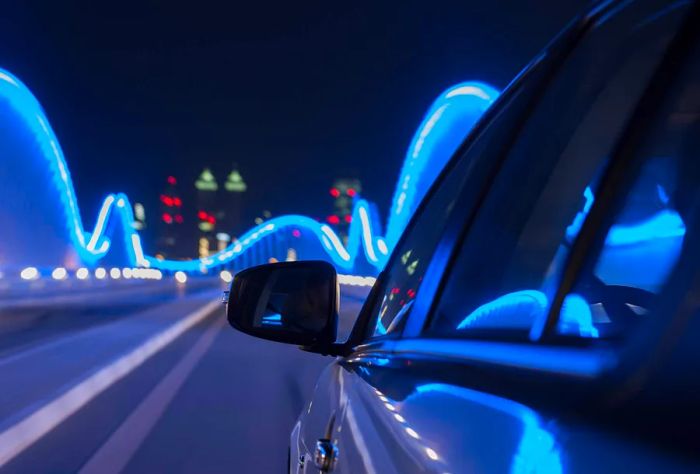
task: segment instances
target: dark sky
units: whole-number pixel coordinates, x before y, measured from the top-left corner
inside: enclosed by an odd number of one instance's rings
[[[256,211],[267,207],[277,214],[291,212],[326,215],[332,203],[327,191],[336,175],[358,176],[363,182],[364,196],[377,202],[385,214],[408,142],[432,100],[444,89],[463,80],[483,80],[501,89],[588,1],[530,1],[518,0],[363,2],[189,2],[143,0],[130,6],[125,2],[19,0],[3,3],[0,19],[0,66],[10,70],[29,86],[42,103],[65,151],[87,226],[91,226],[99,200],[107,192],[123,191],[136,199],[155,199],[168,173],[190,179],[207,163],[222,171],[236,161],[249,185],[248,205]]]

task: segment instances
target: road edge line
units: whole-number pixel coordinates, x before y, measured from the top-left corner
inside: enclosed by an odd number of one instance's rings
[[[189,314],[163,331],[151,337],[142,344],[104,367],[18,422],[0,433],[0,468],[5,465],[100,394],[133,371],[195,325],[215,313],[216,308],[221,308],[221,302],[217,299]]]
[[[79,474],[117,474],[123,471],[132,459],[143,443],[163,416],[192,373],[215,341],[226,321],[222,318],[210,324],[199,337],[195,343],[144,398],[122,423],[80,469]]]

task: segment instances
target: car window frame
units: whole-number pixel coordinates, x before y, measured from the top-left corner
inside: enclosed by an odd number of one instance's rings
[[[505,89],[501,95],[467,134],[464,140],[424,197],[396,245],[385,267],[389,269],[399,256],[398,251],[404,244],[412,230],[419,222],[425,208],[449,174],[470,151],[472,146],[523,89],[531,88],[530,97],[526,99],[529,104],[537,103],[563,63],[593,23],[595,15],[604,9],[600,7],[588,14],[574,18],[523,70]],[[455,218],[448,224],[431,256],[426,273],[440,275],[432,281],[423,281],[403,328],[385,336],[372,337],[370,331],[374,310],[387,282],[386,270],[381,271],[360,312],[348,340],[344,343],[346,354],[374,347],[405,337],[414,337],[419,334],[430,310],[431,304],[442,280],[444,271],[460,242],[456,237],[466,224],[459,224],[464,220]],[[507,133],[508,139],[495,156],[494,168],[485,182],[481,183],[482,190],[476,203],[466,206],[465,199],[466,189],[460,189],[455,208],[469,208],[468,214],[474,214],[483,199],[520,130],[530,116],[529,109],[516,119],[516,125]],[[534,84],[529,80],[536,72],[544,77],[534,78]],[[544,71],[536,71],[539,64],[543,65]],[[452,242],[448,241],[445,236],[451,236]]]
[[[580,253],[585,252],[588,247],[584,248],[582,240],[576,248],[576,243],[580,241],[582,228],[570,251],[562,268],[562,276],[557,285],[554,299],[548,312],[528,331],[505,329],[479,330],[471,331],[468,337],[459,337],[449,334],[442,335],[429,333],[428,330],[436,313],[441,294],[445,289],[450,276],[452,267],[456,264],[459,246],[455,247],[449,263],[442,275],[439,286],[423,320],[415,320],[416,329],[406,336],[445,340],[472,340],[477,341],[537,343],[546,336],[551,338],[559,318],[559,310],[567,293],[561,294],[563,281],[567,270],[573,260],[582,258]],[[645,92],[632,108],[632,112],[623,126],[618,140],[612,145],[610,158],[601,176],[606,176],[617,161],[620,148],[626,143],[630,130],[639,120],[637,116],[640,102],[648,100]],[[645,90],[649,90],[652,84],[658,82],[659,69],[666,67],[668,55],[672,49],[676,48],[676,41],[681,31],[688,31],[688,20],[692,15],[691,7],[680,21],[663,57],[655,68],[646,84]],[[581,31],[575,46],[569,49],[567,58],[586,35],[593,33],[603,19],[610,15],[609,8],[600,8],[587,16],[587,28]],[[610,196],[605,197],[598,195],[594,204],[598,212],[606,211],[610,203]],[[591,344],[595,341],[584,341],[570,338],[566,341],[558,337],[559,342],[565,342],[572,347]],[[470,230],[471,222],[466,222],[460,233],[460,242],[464,239]],[[587,232],[594,232],[598,229],[590,228],[590,223]],[[556,79],[558,69],[550,79]],[[615,7],[614,3],[605,7]],[[505,155],[502,160],[508,159]]]
[[[667,310],[668,319],[654,318],[657,327],[647,327],[623,348],[612,349],[603,345],[584,347],[565,347],[549,344],[547,339],[528,344],[466,339],[432,339],[421,337],[403,338],[381,346],[359,346],[347,363],[367,366],[374,377],[391,377],[395,369],[407,376],[419,377],[423,374],[458,385],[467,383],[470,388],[515,400],[543,410],[550,416],[561,415],[562,419],[579,422],[582,414],[589,429],[600,423],[606,428],[623,430],[639,440],[638,432],[630,431],[628,426],[612,418],[620,407],[627,407],[631,397],[641,390],[641,384],[653,385],[665,368],[683,363],[678,354],[670,354],[690,318],[697,318],[697,293],[700,288],[700,249],[694,247],[669,277],[668,284],[672,291],[659,293],[660,303]],[[693,21],[700,25],[700,2],[696,1],[679,30],[692,30]],[[628,130],[624,130],[617,143],[625,145]],[[633,405],[630,413],[639,417],[639,405]],[[372,358],[379,356],[383,361],[380,368]],[[654,364],[663,354],[665,366]],[[697,320],[692,336],[699,335]],[[694,222],[694,228],[700,228],[700,222]],[[688,64],[686,54],[681,64]],[[695,37],[700,43],[700,31]]]
[[[391,357],[395,359],[422,360],[443,364],[457,363],[475,367],[498,380],[528,381],[527,386],[514,386],[515,393],[522,395],[541,390],[569,393],[573,400],[582,393],[582,403],[594,403],[597,396],[613,397],[619,400],[632,395],[631,388],[658,375],[658,361],[669,354],[682,333],[680,329],[688,324],[689,318],[697,316],[697,295],[691,292],[700,287],[700,250],[693,246],[670,274],[663,291],[658,294],[659,306],[664,308],[665,318],[651,318],[620,345],[613,345],[601,340],[587,341],[569,338],[565,345],[555,332],[559,311],[552,308],[548,317],[555,316],[540,339],[523,343],[499,339],[439,337],[427,333],[398,341],[391,348]],[[686,66],[695,41],[700,48],[700,31],[693,31],[694,25],[700,23],[700,2],[696,2],[687,13],[660,64],[649,82],[650,93],[642,96],[628,125],[620,136],[609,164],[623,170],[628,159],[643,163],[638,153],[642,142],[670,94],[666,87],[678,75],[674,73]],[[592,221],[585,230],[588,241],[582,240],[571,254],[566,266],[568,285],[564,288],[564,277],[559,284],[559,308],[577,280],[581,268],[573,266],[579,258],[584,265],[593,237],[599,237],[601,226]],[[608,195],[604,198],[599,194],[596,211],[603,220],[619,201],[625,199],[636,177],[636,173],[627,173],[607,183]],[[616,190],[619,179],[626,179],[624,187]],[[700,222],[695,221],[692,227],[700,229]],[[633,133],[638,142],[628,140]],[[668,362],[677,362],[677,357]]]
[[[433,315],[440,295],[443,290],[451,269],[455,262],[459,249],[480,208],[487,196],[493,183],[498,175],[522,129],[528,122],[532,114],[530,110],[520,118],[517,125],[510,130],[508,143],[503,147],[495,158],[498,162],[489,180],[484,185],[476,203],[465,202],[465,191],[456,207],[469,208],[461,219],[455,219],[450,232],[454,241],[450,253],[440,262],[431,262],[431,267],[428,271],[438,275],[429,291],[420,291],[402,334],[402,338],[412,338],[423,337]],[[574,19],[566,29],[552,41],[544,51],[551,56],[546,76],[540,79],[540,83],[535,84],[535,91],[530,99],[532,104],[537,104],[545,93],[550,83],[554,80],[569,56],[590,31],[599,16],[606,9],[602,6],[588,14]]]
[[[659,365],[655,361],[665,360],[682,334],[681,328],[687,326],[691,317],[697,317],[698,300],[696,291],[700,286],[700,248],[690,246],[668,277],[663,290],[658,293],[659,306],[666,318],[652,317],[620,345],[615,345],[603,340],[588,340],[555,334],[559,311],[555,313],[552,329],[537,341],[515,342],[502,339],[463,338],[427,336],[401,340],[391,347],[391,356],[400,359],[418,359],[443,363],[460,363],[483,367],[486,374],[522,381],[523,374],[534,388],[543,384],[549,391],[568,390],[573,397],[578,389],[588,398],[594,393],[604,393],[619,398],[632,396],[642,381],[659,379]],[[644,141],[628,142],[623,138],[630,132],[640,138],[646,137],[670,93],[665,86],[669,84],[665,80],[655,85],[656,93],[644,95],[636,111],[647,109],[651,114],[634,114],[645,119],[632,121],[620,140],[619,149],[624,151],[623,161],[610,161],[621,171],[633,160],[635,168],[608,182],[608,191],[613,191],[599,206],[597,212],[602,213],[601,219],[608,219],[626,199],[645,160],[637,153]],[[603,220],[601,225],[590,224],[587,232],[592,232],[591,241],[576,250],[584,265],[589,254],[590,245],[605,238],[608,227]],[[567,266],[567,270],[573,271],[569,287],[558,286],[562,301],[576,283],[580,269]],[[677,71],[687,65],[687,54],[682,54],[680,62],[676,56],[668,61]],[[693,21],[700,21],[700,2],[695,9]],[[533,387],[515,387],[515,392],[525,394]],[[700,31],[690,35],[700,48]],[[691,223],[697,234],[700,230],[700,220],[696,219]],[[668,69],[663,74],[673,79],[678,76]],[[692,31],[692,22],[688,20],[682,29]],[[677,355],[667,363],[679,363]],[[644,126],[636,128],[639,122],[645,122]]]
[[[380,273],[361,309],[355,324],[346,344],[352,346],[360,344],[364,346],[380,344],[384,341],[400,338],[403,330],[398,330],[383,336],[372,336],[372,323],[377,305],[381,304],[380,297],[385,291],[389,276],[388,269],[392,267],[400,257],[399,251],[404,245],[409,237],[424,215],[424,211],[449,175],[459,163],[464,154],[494,119],[503,111],[505,104],[509,104],[512,92],[508,92],[510,88],[503,92],[468,133],[463,142],[444,167],[418,206],[394,248],[384,268]],[[427,273],[430,269],[438,247],[442,242],[442,236],[430,256]],[[415,309],[412,309],[405,320],[409,321]],[[421,295],[423,283],[416,294]],[[463,191],[459,189],[457,203]],[[524,72],[523,77],[528,75]],[[444,229],[442,235],[446,234]]]
[[[688,64],[689,56],[696,44],[700,44],[700,32],[694,31],[693,27],[700,19],[700,5],[696,2],[687,12],[658,67],[654,73],[614,148],[608,165],[603,173],[596,198],[571,249],[550,308],[540,327],[533,327],[531,339],[552,343],[570,338],[558,335],[556,330],[564,299],[574,287],[584,267],[592,249],[596,249],[607,234],[605,222],[615,210],[620,201],[625,200],[644,161],[639,155],[644,142],[671,93],[668,89],[680,75],[680,71]]]

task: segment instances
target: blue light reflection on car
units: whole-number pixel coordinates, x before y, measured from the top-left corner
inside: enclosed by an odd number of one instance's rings
[[[503,295],[478,307],[468,315],[456,326],[460,330],[481,326],[488,327],[513,327],[528,328],[537,320],[545,316],[550,304],[548,297],[542,291],[531,289],[517,291]],[[559,321],[559,330],[564,333],[576,333],[584,337],[599,338],[599,332],[593,324],[593,317],[588,303],[582,296],[575,294],[568,294],[564,300]]]
[[[630,225],[616,225],[611,228],[606,239],[606,245],[613,246],[632,245],[644,243],[649,241],[667,238],[680,238],[684,236],[686,232],[686,228],[682,218],[677,212],[671,209],[665,209],[640,222]]]
[[[541,291],[535,290],[522,290],[503,295],[478,307],[463,319],[456,327],[460,330],[477,325],[481,322],[485,322],[488,325],[520,326],[517,321],[511,321],[510,318],[516,318],[525,321],[526,324],[532,321],[537,317],[545,312],[548,306],[548,299]]]
[[[675,210],[668,208],[656,212],[645,219],[631,224],[615,224],[609,230],[594,273],[606,284],[622,284],[653,291],[664,281],[679,257],[686,228],[682,218]],[[457,330],[482,325],[493,327],[527,327],[545,314],[549,307],[548,297],[540,290],[526,289],[505,294],[479,306],[458,323]],[[585,337],[597,338],[601,335],[594,325],[590,305],[584,296],[575,293],[567,295],[563,303],[558,324],[559,333],[576,334]],[[566,237],[570,244],[576,238],[595,200],[593,190],[588,185],[584,192],[584,205],[566,230]],[[656,189],[661,203],[667,205],[670,199],[663,186],[657,185]]]
[[[546,428],[539,415],[534,411],[526,406],[512,400],[458,386],[440,383],[432,383],[417,386],[416,391],[408,397],[414,398],[433,393],[443,393],[485,406],[501,412],[520,421],[522,428],[519,444],[511,462],[510,472],[514,474],[528,473],[559,474],[563,472],[561,456],[557,442],[554,434]]]
[[[558,324],[559,333],[568,334],[576,333],[580,336],[594,338],[599,338],[600,334],[598,329],[593,325],[593,316],[588,301],[580,295],[574,293],[566,296],[563,303]]]
[[[282,318],[281,314],[274,313],[276,314],[273,314],[267,315],[262,317],[262,323],[263,325],[274,326],[281,326],[282,324]]]

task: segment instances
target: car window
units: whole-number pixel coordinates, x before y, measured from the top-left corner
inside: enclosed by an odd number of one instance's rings
[[[388,264],[379,283],[381,292],[373,307],[368,310],[369,337],[375,338],[398,332],[403,326],[412,307],[429,265],[447,225],[454,212],[456,203],[466,188],[466,183],[478,183],[483,186],[490,171],[495,166],[499,152],[494,146],[506,142],[512,127],[520,120],[531,100],[533,84],[539,83],[546,72],[550,58],[539,58],[530,65],[521,77],[531,79],[523,82],[530,86],[509,88],[490,112],[492,118],[467,149],[454,157],[436,183],[433,192],[428,194],[426,201],[413,219]],[[473,187],[470,192],[478,193],[477,188]]]
[[[667,9],[664,14],[651,16],[653,10],[639,11],[640,6],[634,6],[612,18],[601,19],[599,26],[586,36],[567,60],[509,154],[474,222],[468,229],[436,309],[429,329],[432,333],[466,337],[492,332],[525,334],[536,320],[545,316],[558,285],[560,272],[592,201],[599,179],[607,167],[611,151],[679,24],[685,10],[683,6]]]
[[[669,99],[637,156],[640,163],[632,167],[634,172],[629,190],[620,201],[598,237],[599,243],[596,250],[589,255],[572,290],[563,301],[557,327],[558,334],[592,338],[612,338],[625,335],[647,318],[663,288],[686,249],[698,244],[687,232],[700,196],[700,61],[697,50],[694,59],[680,77],[678,86],[671,88]]]
[[[374,315],[375,321],[372,336],[381,336],[395,332],[410,310],[426,269],[455,203],[463,178],[460,168],[449,174],[436,192],[430,199],[398,248],[386,271],[384,290]]]
[[[463,216],[471,214],[501,162],[503,155],[508,149],[515,132],[530,112],[533,103],[542,91],[551,73],[557,66],[572,42],[580,33],[581,23],[574,22],[567,28],[517,76],[487,113],[473,134],[473,138],[451,158],[443,173],[439,176],[421,207],[411,221],[374,289],[379,295],[368,299],[353,331],[358,339],[379,338],[388,335],[396,335],[404,326],[437,248],[441,248],[441,254],[449,255],[455,243],[456,235],[446,236],[445,232],[448,222],[455,212],[455,204],[460,202],[458,215]],[[442,269],[436,273],[435,282],[439,281]],[[457,219],[457,232],[462,224]]]

